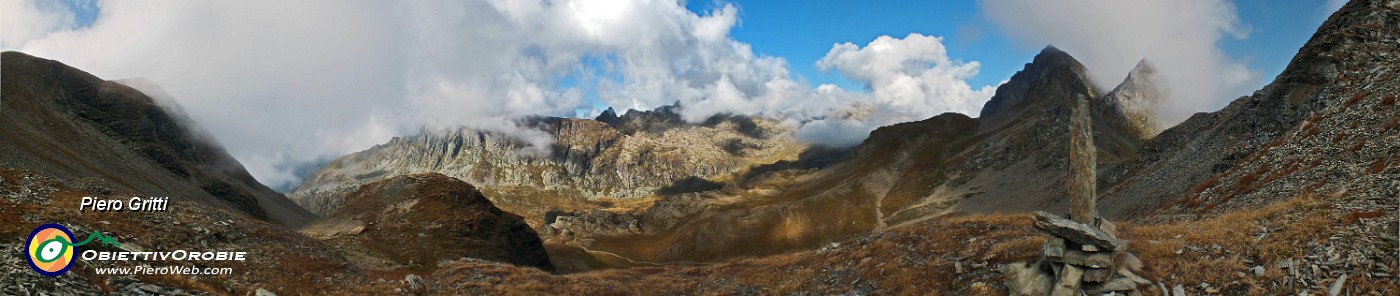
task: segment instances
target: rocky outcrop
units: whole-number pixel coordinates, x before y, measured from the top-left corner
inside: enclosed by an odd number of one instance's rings
[[[311,236],[329,240],[346,248],[389,260],[397,264],[412,268],[431,266],[440,261],[468,257],[534,267],[549,271],[554,269],[538,235],[517,215],[506,212],[496,207],[471,184],[438,173],[400,176],[363,185],[360,189],[348,194],[344,205],[300,230]]]
[[[119,83],[108,81],[55,61],[34,57],[20,52],[3,52],[3,107],[0,111],[0,167],[32,170],[61,179],[75,187],[88,188],[98,194],[107,194],[128,189],[145,196],[167,196],[177,199],[191,199],[211,205],[234,209],[254,217],[290,226],[300,225],[312,219],[313,215],[257,181],[221,147],[210,139],[171,102],[160,105],[147,94]]]
[[[1021,108],[1023,101],[1044,101],[1067,98],[1058,96],[1077,92],[1088,93],[1093,92],[1093,87],[1087,83],[1088,79],[1085,73],[1085,67],[1070,55],[1050,45],[1036,55],[1031,63],[1026,64],[1025,68],[1015,74],[1004,84],[998,87],[993,97],[984,105],[979,116],[981,120],[980,131],[987,131],[997,129],[1012,119],[1019,118],[1026,108]]]
[[[612,107],[608,107],[607,109],[600,113],[601,114],[593,119],[596,121],[601,122],[610,125],[616,125],[620,123],[620,119],[616,112]]]
[[[604,121],[558,118],[537,118],[522,124],[550,138],[548,146],[535,146],[518,137],[496,132],[466,128],[444,131],[423,130],[418,136],[397,138],[368,150],[340,157],[310,175],[303,184],[288,196],[317,213],[327,213],[342,205],[341,196],[363,184],[406,174],[436,172],[469,181],[492,195],[500,206],[539,223],[546,211],[554,209],[567,210],[591,208],[597,199],[622,200],[716,189],[709,184],[731,179],[751,167],[793,157],[807,146],[791,139],[792,130],[776,121],[747,117],[719,115],[701,123],[684,123],[670,106],[654,111],[631,111],[621,117],[599,116]]]

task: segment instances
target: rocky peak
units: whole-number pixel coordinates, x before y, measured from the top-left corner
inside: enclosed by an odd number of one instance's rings
[[[619,118],[616,112],[613,107],[609,107],[598,116],[594,118],[595,121],[601,122],[610,125],[614,125],[618,122]]]
[[[1150,133],[1138,131],[1150,128],[1134,128],[1136,121],[1151,120],[1146,107],[1136,106],[1145,96],[1136,94],[1154,84],[1146,82],[1153,72],[1150,63],[1141,63],[1124,88],[1135,92],[1123,91],[1124,97],[1120,103],[1109,102],[1091,84],[1084,66],[1067,53],[1052,46],[1046,48],[1006,83],[998,88],[993,98],[987,102],[978,121],[976,134],[955,146],[950,158],[938,169],[948,176],[957,176],[946,182],[946,192],[953,192],[961,199],[954,209],[978,212],[1056,208],[1064,206],[1064,183],[1056,181],[1062,179],[1066,171],[1065,153],[1071,133],[1069,119],[1077,101],[1089,105],[1093,146],[1097,149],[1094,160],[1098,166],[1106,166],[1133,158]]]
[[[1121,83],[1106,95],[1099,106],[1100,115],[1115,117],[1119,122],[1127,124],[1125,128],[1135,133],[1142,138],[1151,138],[1161,131],[1162,127],[1153,113],[1155,109],[1167,96],[1167,88],[1163,79],[1149,60],[1143,59],[1132,69]]]
[[[679,112],[680,107],[679,104],[660,106],[653,110],[640,110],[630,109],[616,120],[610,122],[599,120],[611,126],[618,131],[628,135],[633,135],[637,133],[659,133],[672,128],[682,126],[686,124]]]
[[[1052,46],[1047,46],[1029,63],[1020,71],[1013,75],[1006,84],[999,87],[992,98],[986,103],[980,113],[981,124],[980,131],[984,132],[1001,127],[1014,118],[1020,117],[1025,105],[1041,102],[1067,101],[1073,98],[1076,93],[1097,98],[1097,93],[1089,82],[1084,66],[1070,55]]]
[[[1129,73],[1129,77],[1141,76],[1146,75],[1155,75],[1157,71],[1155,67],[1148,59],[1141,59],[1134,67]]]

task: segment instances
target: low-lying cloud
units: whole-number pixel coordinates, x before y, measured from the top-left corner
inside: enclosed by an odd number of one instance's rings
[[[835,44],[818,66],[865,84],[866,90],[847,90],[831,85],[811,85],[790,72],[786,59],[756,53],[746,44],[728,35],[739,24],[737,6],[725,5],[697,14],[673,1],[407,1],[403,2],[285,1],[99,1],[97,21],[81,27],[72,12],[45,1],[3,0],[4,26],[0,47],[61,61],[108,79],[145,78],[159,85],[260,180],[278,188],[299,182],[297,168],[428,128],[466,126],[510,132],[541,146],[550,143],[546,135],[515,126],[514,120],[529,115],[567,116],[602,105],[646,110],[679,102],[685,119],[697,122],[719,112],[782,117],[799,126],[799,138],[835,146],[855,145],[877,126],[927,118],[947,111],[973,114],[991,94],[992,86],[970,87],[965,81],[976,75],[980,64],[950,58],[940,38],[913,33],[902,38],[882,36],[863,46],[853,43]]]
[[[975,61],[963,62],[950,58],[941,38],[910,33],[903,38],[881,36],[862,47],[852,43],[836,44],[816,65],[824,71],[836,71],[849,79],[863,83],[868,93],[852,94],[833,85],[819,85],[812,96],[819,101],[838,102],[817,112],[820,119],[808,122],[798,131],[798,137],[836,146],[856,145],[867,136],[869,131],[879,127],[896,123],[921,120],[946,112],[956,112],[976,116],[984,103],[994,94],[995,86],[972,87],[966,82],[978,74],[981,64]]]
[[[1246,38],[1252,28],[1240,22],[1233,5],[1226,0],[1166,0],[1120,1],[1106,0],[1054,1],[981,0],[982,12],[1010,35],[1028,46],[1051,44],[1075,56],[1086,66],[1096,87],[1105,93],[1117,85],[1140,59],[1149,59],[1168,84],[1169,99],[1156,110],[1160,120],[1169,126],[1184,120],[1195,112],[1217,110],[1239,96],[1247,94],[1259,85],[1260,74],[1226,55],[1219,46],[1223,38]]]

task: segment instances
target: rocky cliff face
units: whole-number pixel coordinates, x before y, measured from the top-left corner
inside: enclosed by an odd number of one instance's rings
[[[507,210],[523,214],[533,221],[540,221],[547,210],[593,207],[597,201],[639,199],[661,195],[710,190],[753,166],[795,157],[807,147],[791,139],[792,129],[775,121],[740,116],[717,116],[698,124],[685,123],[670,107],[652,111],[632,111],[621,117],[607,111],[597,120],[554,118],[533,119],[525,124],[552,137],[553,143],[547,147],[533,147],[518,138],[495,132],[463,128],[449,131],[423,131],[418,136],[398,138],[368,150],[338,158],[313,174],[289,196],[316,213],[328,213],[343,204],[341,196],[363,184],[406,174],[437,172],[477,184]]]
[[[60,179],[73,187],[84,188],[98,195],[130,190],[145,196],[167,196],[177,199],[189,199],[212,205],[234,209],[251,216],[291,226],[301,225],[312,219],[313,215],[255,180],[240,164],[219,146],[203,135],[199,128],[174,106],[160,106],[150,96],[128,86],[104,80],[61,63],[16,52],[3,52],[3,107],[0,111],[0,167],[29,170]]]
[[[389,260],[400,267],[419,268],[433,265],[440,261],[468,257],[534,267],[549,271],[554,268],[539,238],[520,216],[503,211],[495,206],[473,186],[454,178],[435,173],[399,176],[367,184],[347,195],[343,206],[303,228],[301,232],[317,238],[326,239],[354,252],[360,252]]]

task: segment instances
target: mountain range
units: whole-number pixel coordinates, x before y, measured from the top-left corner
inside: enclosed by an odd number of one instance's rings
[[[997,90],[977,116],[949,113],[875,129],[859,145],[841,149],[802,143],[784,119],[722,114],[701,122],[682,121],[680,105],[621,113],[610,109],[593,119],[540,117],[520,119],[516,124],[548,136],[547,145],[503,131],[470,128],[426,129],[329,162],[284,196],[259,183],[150,82],[107,81],[61,63],[16,52],[3,52],[3,100],[0,104],[0,253],[0,292],[68,294],[243,294],[271,292],[289,294],[928,294],[1003,294],[1000,282],[1016,280],[1008,265],[1036,260],[1046,236],[1032,230],[1029,211],[1066,212],[1070,107],[1078,100],[1088,101],[1096,153],[1098,213],[1114,222],[1141,262],[1133,273],[1144,278],[1133,289],[1166,295],[1171,290],[1201,294],[1293,294],[1308,292],[1392,293],[1400,259],[1392,255],[1400,237],[1400,105],[1400,5],[1393,1],[1354,0],[1329,17],[1272,83],[1215,111],[1198,113],[1178,124],[1167,126],[1151,112],[1170,97],[1152,61],[1140,61],[1113,90],[1095,89],[1084,66],[1066,52],[1047,46]],[[92,268],[122,266],[118,261],[80,261],[70,274],[50,279],[31,272],[21,259],[25,235],[38,225],[60,221],[78,232],[109,231],[125,251],[216,248],[249,251],[255,261],[199,263],[200,267],[231,267],[239,272],[225,276],[107,276],[92,274]],[[145,215],[73,212],[81,196],[170,196],[175,211]]]
[[[954,212],[1024,211],[1064,206],[1065,140],[1070,98],[1092,98],[1101,167],[1135,158],[1137,148],[1159,131],[1148,109],[1165,98],[1150,63],[1143,60],[1116,89],[1102,94],[1090,85],[1084,66],[1065,52],[1049,46],[997,91],[978,119],[950,113],[924,120],[876,129],[866,141],[846,151],[802,144],[776,119],[720,115],[698,124],[684,123],[671,105],[654,111],[630,111],[619,118],[610,110],[593,120],[556,118],[537,119],[539,129],[555,137],[547,155],[526,149],[522,141],[486,131],[462,130],[440,133],[427,131],[337,159],[316,172],[288,196],[311,209],[325,209],[339,203],[335,198],[363,183],[406,173],[438,172],[479,184],[505,209],[528,216],[553,241],[635,261],[702,262],[773,254],[823,244],[895,225]]]

